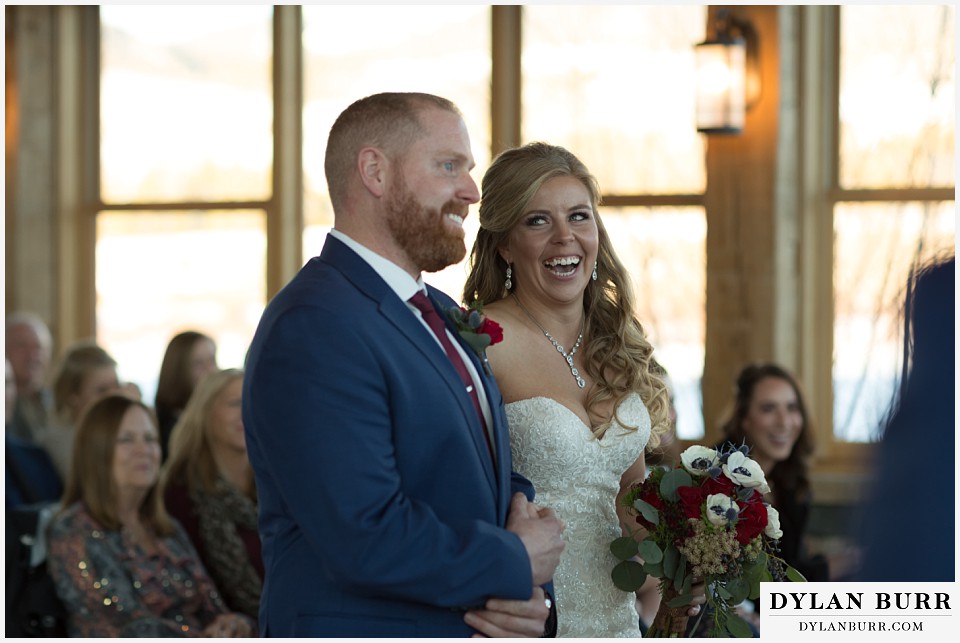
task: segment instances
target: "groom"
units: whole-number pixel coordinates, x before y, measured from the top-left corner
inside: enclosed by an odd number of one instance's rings
[[[426,94],[379,94],[356,101],[341,114],[331,129],[324,165],[336,222],[322,250],[267,306],[249,351],[243,392],[243,419],[258,492],[265,575],[259,622],[262,636],[300,637],[542,636],[556,626],[548,587],[563,548],[562,525],[553,512],[532,504],[533,485],[513,472],[502,398],[494,382],[452,326],[432,332],[428,320],[455,302],[422,282],[421,273],[440,270],[465,256],[463,220],[480,195],[469,173],[474,164],[466,129],[458,108],[445,99]]]

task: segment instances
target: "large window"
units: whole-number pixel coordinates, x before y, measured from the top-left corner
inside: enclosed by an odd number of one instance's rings
[[[274,123],[302,95],[302,152],[295,171],[303,171],[303,215],[295,235],[305,259],[318,254],[333,220],[322,166],[327,133],[337,114],[356,98],[381,91],[425,91],[451,98],[464,112],[477,165],[473,173],[478,185],[492,155],[491,106],[505,103],[492,96],[492,8],[488,6],[314,6],[301,7],[100,6],[101,81],[100,86],[100,207],[96,230],[97,337],[120,360],[122,376],[139,383],[147,400],[152,400],[163,351],[170,336],[189,327],[215,337],[221,366],[239,366],[273,284],[266,283],[264,265],[275,250],[277,173],[292,171],[280,165]],[[703,435],[700,390],[703,360],[705,239],[703,138],[693,128],[692,45],[703,37],[705,6],[561,7],[522,7],[522,60],[505,61],[522,67],[520,112],[499,115],[520,122],[523,142],[540,139],[567,146],[583,158],[599,178],[606,199],[602,214],[633,279],[641,318],[677,390],[682,438]],[[293,11],[300,17],[302,75],[279,90],[275,14]],[[466,277],[466,261],[426,277],[431,283],[457,297]],[[465,224],[469,249],[478,225],[475,208]]]
[[[333,212],[329,201],[323,167],[328,130],[339,113],[357,98],[384,91],[421,91],[435,94],[451,99],[463,111],[477,165],[472,174],[478,183],[489,162],[490,144],[490,8],[486,6],[379,6],[372,12],[369,6],[317,6],[303,7],[304,89],[304,169],[306,193],[305,212],[306,224],[303,237],[304,258],[319,254],[327,231],[333,226]],[[456,297],[461,292],[466,276],[465,260],[427,278],[430,283]],[[472,246],[478,227],[475,208],[465,223],[467,249]],[[364,38],[358,38],[353,26],[363,24]]]
[[[902,368],[903,304],[908,273],[935,257],[954,252],[956,235],[956,211],[952,197],[955,172],[955,9],[954,5],[842,6],[840,16],[839,150],[838,185],[834,198],[834,435],[838,441],[859,442],[874,440],[893,395]]]
[[[705,338],[705,138],[694,130],[692,45],[704,37],[705,6],[359,6],[104,6],[100,7],[100,42],[98,185],[95,262],[97,337],[121,362],[121,374],[139,383],[150,400],[166,340],[185,327],[207,331],[219,341],[221,365],[239,365],[265,301],[290,276],[291,266],[317,253],[333,221],[323,174],[323,149],[332,120],[352,99],[382,90],[423,90],[451,97],[465,113],[478,166],[473,174],[478,183],[494,149],[491,122],[514,124],[522,142],[544,140],[566,146],[580,156],[598,177],[603,193],[602,215],[631,274],[641,319],[677,390],[680,437],[695,440],[704,436],[700,392]],[[832,367],[833,430],[825,444],[872,441],[901,371],[903,289],[909,270],[955,245],[955,8],[950,5],[846,5],[827,12],[838,17],[837,52],[825,55],[824,66],[835,70],[837,94],[826,102],[837,118],[825,188],[830,209],[832,262],[820,255],[832,276],[832,314],[833,354],[805,377],[823,382]],[[290,117],[291,105],[298,125],[293,156],[280,154],[276,122]],[[462,263],[427,278],[456,296],[465,276]],[[278,203],[291,191],[278,188],[295,172],[304,204],[278,214]],[[492,60],[520,71],[517,90],[494,79]],[[519,35],[511,35],[501,17],[519,11]],[[478,224],[475,213],[467,219],[467,241],[471,244]],[[492,48],[505,40],[522,46]],[[300,54],[289,56],[299,36]]]
[[[704,139],[694,128],[694,45],[703,38],[707,7],[694,5],[660,6],[530,6],[524,8],[523,69],[523,140],[543,140],[567,147],[581,158],[598,180],[607,206],[600,211],[618,253],[631,275],[640,318],[654,346],[656,357],[669,372],[678,412],[677,429],[680,439],[701,439],[704,434],[701,386],[704,360],[705,315],[706,221],[701,197],[705,188]]]
[[[101,17],[100,134],[100,210],[96,230],[96,309],[98,341],[118,360],[121,376],[139,384],[145,400],[152,403],[163,352],[175,333],[192,328],[211,335],[218,342],[218,361],[222,367],[240,367],[265,301],[266,221],[273,165],[271,56],[271,8],[267,6],[102,6]]]

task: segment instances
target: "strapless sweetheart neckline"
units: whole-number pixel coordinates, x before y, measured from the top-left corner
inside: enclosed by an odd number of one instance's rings
[[[534,483],[538,505],[552,508],[566,525],[564,536],[566,547],[554,576],[557,603],[561,616],[558,625],[558,637],[640,637],[634,595],[615,588],[610,577],[611,570],[618,561],[609,550],[610,542],[621,535],[616,503],[621,477],[643,454],[650,432],[650,419],[642,399],[635,393],[625,398],[618,410],[621,423],[615,418],[602,439],[598,439],[579,415],[561,402],[544,396],[536,396],[504,404],[509,424],[513,469]]]
[[[553,398],[542,396],[534,396],[506,403],[504,407],[509,407],[526,403],[537,402],[546,402],[564,410],[571,416],[576,419],[579,423],[593,435],[593,429],[573,410],[565,404]],[[642,406],[642,401],[638,393],[632,393],[625,398],[621,403],[621,409],[626,404],[639,402]],[[602,441],[602,438],[598,441]]]

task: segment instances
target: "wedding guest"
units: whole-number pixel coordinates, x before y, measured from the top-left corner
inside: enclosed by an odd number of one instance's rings
[[[6,320],[5,349],[6,357],[11,363],[15,377],[17,395],[13,416],[6,426],[6,431],[26,442],[33,442],[36,432],[48,425],[53,403],[52,392],[46,387],[52,352],[52,338],[48,327],[41,317],[31,312],[20,311],[9,314]]]
[[[737,446],[745,444],[750,448],[750,457],[759,464],[771,489],[766,500],[778,511],[783,535],[779,542],[783,559],[811,581],[830,581],[847,580],[859,563],[859,550],[851,546],[830,555],[809,554],[805,543],[812,497],[809,476],[809,459],[814,451],[813,432],[809,411],[799,383],[790,371],[774,363],[759,363],[746,366],[736,378],[733,406],[722,427],[725,440]]]
[[[266,575],[259,620],[262,635],[366,637],[541,636],[555,611],[547,591],[563,546],[562,525],[553,512],[534,503],[531,484],[513,473],[499,391],[479,358],[444,317],[455,301],[424,283],[421,275],[457,262],[465,255],[463,220],[480,195],[469,173],[474,164],[466,127],[459,109],[447,99],[423,93],[382,93],[357,100],[339,115],[328,136],[325,169],[335,221],[319,257],[312,258],[266,307],[247,356],[243,394],[243,420],[257,488]]]
[[[951,582],[955,580],[956,533],[954,508],[956,488],[956,467],[954,459],[956,435],[955,410],[956,377],[955,256],[922,266],[911,276],[904,306],[904,354],[909,370],[891,407],[879,447],[873,491],[867,503],[862,534],[864,545],[864,564],[856,580],[872,582]],[[890,524],[891,511],[905,513],[910,528],[892,528]]]
[[[157,484],[160,461],[158,433],[150,411],[143,403],[122,395],[109,395],[94,403],[79,425],[72,466],[60,512],[53,518],[48,537],[48,570],[67,609],[69,635],[81,637],[144,637],[199,636],[250,637],[254,632],[253,621],[244,615],[229,612],[181,526],[166,514]]]
[[[167,511],[182,524],[229,608],[257,619],[264,571],[257,525],[257,506],[253,472],[247,454],[242,417],[241,397],[243,370],[227,369],[206,375],[197,386],[171,435],[170,454],[161,476],[161,487]]]
[[[5,434],[5,505],[8,510],[22,505],[56,501],[62,496],[62,482],[47,454],[41,447],[17,437],[9,429]],[[16,400],[16,388],[15,377],[11,363],[6,359],[5,421],[8,428],[13,417]]]
[[[139,398],[139,391],[132,385],[121,385],[118,377],[116,360],[103,348],[90,340],[81,340],[69,346],[55,368],[53,382],[54,412],[48,424],[39,431],[35,440],[49,455],[62,480],[66,480],[71,460],[77,425],[84,411],[97,399],[109,393],[122,391],[135,398]]]
[[[216,343],[210,336],[195,330],[189,330],[177,334],[168,343],[160,368],[154,406],[159,425],[163,458],[167,459],[170,434],[198,382],[207,374],[218,370],[216,355]]]
[[[488,349],[489,360],[504,399],[514,465],[536,486],[539,502],[554,509],[565,524],[566,548],[554,578],[559,610],[558,637],[603,637],[640,636],[634,595],[617,589],[609,574],[617,561],[608,548],[629,520],[618,502],[622,494],[645,478],[644,448],[655,446],[670,424],[668,392],[637,314],[627,271],[617,256],[598,213],[599,186],[584,164],[565,148],[543,143],[533,143],[500,153],[483,176],[480,227],[471,255],[472,269],[464,287],[463,302],[480,302],[486,315],[503,327],[503,341]],[[703,603],[702,585],[697,601]]]

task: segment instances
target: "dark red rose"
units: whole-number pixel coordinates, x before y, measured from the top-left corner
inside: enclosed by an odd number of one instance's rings
[[[680,497],[681,508],[686,518],[699,519],[701,516],[701,508],[707,497],[707,493],[703,487],[678,487],[677,492]]]
[[[768,518],[767,511],[762,501],[762,495],[756,489],[747,501],[737,501],[740,509],[736,526],[738,542],[743,545],[747,544],[762,532],[766,526]]]
[[[496,322],[488,318],[484,318],[482,323],[477,332],[482,334],[486,334],[490,336],[492,345],[499,343],[503,338],[503,331],[501,326]]]
[[[640,487],[639,491],[635,498],[642,500],[657,509],[660,514],[661,520],[665,518],[664,514],[665,504],[659,495],[658,487],[649,477]],[[638,511],[636,519],[636,522],[649,530],[655,529],[655,525],[647,521]]]
[[[724,475],[720,475],[715,479],[709,478],[703,483],[702,488],[706,495],[723,494],[733,497],[735,494],[735,483]]]

